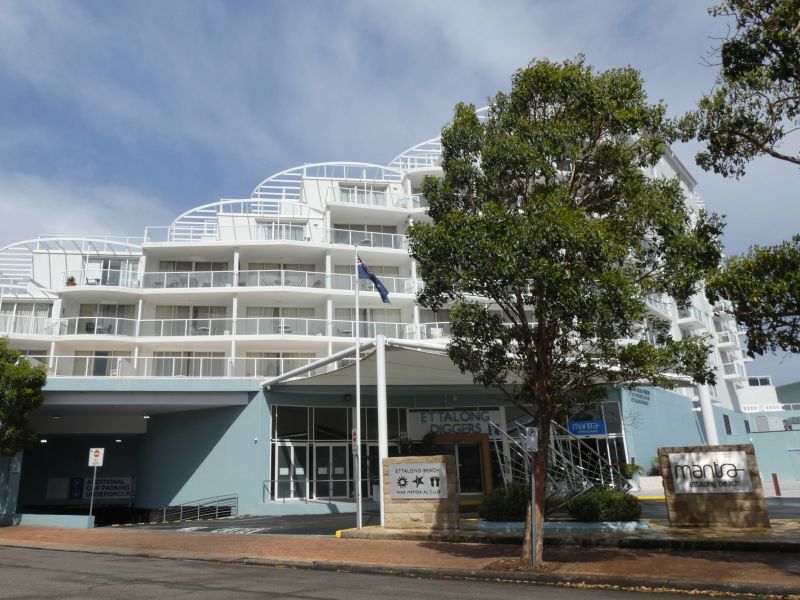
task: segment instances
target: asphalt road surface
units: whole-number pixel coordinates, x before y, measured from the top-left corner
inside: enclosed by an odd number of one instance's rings
[[[208,520],[135,526],[140,529],[157,530],[169,530],[183,533],[208,532],[247,535],[279,534],[286,535],[313,535],[332,536],[339,530],[356,527],[356,519],[353,513],[345,514],[305,515],[265,517],[261,516],[214,520]],[[800,498],[771,498],[766,500],[770,517],[774,519],[781,518],[800,519]],[[641,501],[643,518],[657,518],[666,519],[667,515],[664,501]],[[364,525],[375,525],[380,522],[377,513],[365,513],[363,521]]]
[[[411,598],[428,598],[462,600],[501,597],[505,600],[529,599],[535,596],[536,600],[606,600],[645,597],[652,599],[652,594],[537,586],[530,584],[495,583],[416,579],[408,577],[337,573],[188,561],[11,548],[0,548],[0,599],[57,598],[61,600],[76,600],[177,598],[192,600],[298,599],[331,600],[407,600]],[[658,600],[685,600],[685,596],[658,594]]]

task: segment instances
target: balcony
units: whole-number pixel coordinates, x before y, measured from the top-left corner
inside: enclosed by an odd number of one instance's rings
[[[99,335],[122,336],[135,336],[137,319],[102,317],[77,317],[71,318],[61,319],[59,325],[59,335],[67,336],[76,335]]]
[[[747,377],[743,365],[737,362],[733,362],[731,363],[725,363],[722,365],[723,371],[723,376],[725,379],[732,380],[744,379]]]
[[[678,310],[678,324],[681,326],[700,326],[708,329],[708,318],[704,313],[695,307],[691,306],[687,308]]]
[[[328,320],[320,319],[282,318],[244,318],[236,320],[236,327],[237,335],[264,336],[280,335],[309,336],[321,336],[326,335]]]
[[[48,368],[49,377],[142,377],[169,378],[184,377],[188,378],[235,377],[259,378],[279,375],[311,363],[317,358],[267,358],[212,356],[149,356],[136,359],[130,356],[53,356],[52,359],[45,358],[41,359],[44,365],[52,364]]]
[[[412,209],[424,209],[428,207],[427,202],[422,195],[417,194],[409,195],[400,195],[382,191],[377,191],[352,187],[337,187],[333,189],[333,202],[363,206],[368,206],[399,209],[407,210]]]
[[[0,335],[41,336],[51,336],[57,334],[59,327],[59,320],[48,317],[44,317],[17,315],[0,315]]]
[[[659,316],[671,320],[675,317],[675,308],[674,304],[659,300],[652,296],[645,297],[645,305]]]
[[[101,286],[131,288],[135,288],[139,287],[139,282],[138,273],[134,272],[116,269],[83,269],[64,272],[64,279],[66,287],[80,286]]]
[[[225,287],[233,286],[234,276],[233,271],[192,271],[188,272],[168,272],[144,273],[142,283],[144,289],[157,289],[164,288],[175,289]]]
[[[198,336],[202,337],[227,335],[231,335],[233,319],[228,318],[195,318],[191,319],[153,319],[140,321],[139,337],[171,337]]]
[[[326,238],[329,243],[338,244],[342,244],[351,246],[355,245],[366,247],[386,248],[404,250],[408,249],[408,243],[407,236],[398,234],[370,232],[364,231],[356,231],[344,229],[330,229],[326,231]]]
[[[719,330],[716,334],[717,338],[717,345],[720,347],[732,347],[739,348],[739,337],[738,333],[729,331],[719,332]]]

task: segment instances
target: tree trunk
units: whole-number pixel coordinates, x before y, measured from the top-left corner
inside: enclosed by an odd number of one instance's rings
[[[523,562],[536,568],[540,567],[543,561],[543,552],[545,509],[546,478],[549,455],[549,421],[541,418],[537,422],[539,426],[539,450],[536,454],[534,461],[535,483],[535,507],[529,501],[526,516],[526,523],[522,555]],[[536,536],[536,544],[532,544],[531,525],[531,519],[535,514]],[[541,422],[547,422],[547,427],[543,426]]]

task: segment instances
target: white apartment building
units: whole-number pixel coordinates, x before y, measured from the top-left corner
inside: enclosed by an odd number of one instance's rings
[[[391,304],[383,304],[367,280],[359,282],[359,335],[447,344],[449,329],[448,310],[430,311],[414,303],[421,281],[407,250],[406,228],[413,222],[426,219],[426,202],[419,189],[425,175],[441,175],[439,138],[411,147],[385,166],[366,163],[321,163],[292,168],[268,177],[245,199],[225,199],[188,210],[166,226],[148,227],[141,238],[45,236],[12,244],[0,250],[0,333],[30,358],[47,365],[49,376],[45,404],[32,419],[45,442],[25,455],[19,504],[26,507],[67,506],[85,503],[84,495],[74,493],[75,480],[87,477],[83,449],[103,443],[112,447],[107,473],[129,481],[129,494],[107,500],[148,509],[228,493],[239,495],[241,510],[254,513],[315,511],[310,500],[347,502],[353,495],[352,466],[347,446],[354,420],[349,387],[308,385],[262,390],[260,382],[352,346],[355,338],[354,248],[389,290]],[[669,297],[652,297],[646,301],[653,317],[670,320],[674,337],[710,335],[718,383],[708,389],[709,418],[719,426],[721,436],[751,433],[747,413],[768,411],[778,402],[768,377],[747,377],[741,333],[725,310],[697,296],[689,309],[679,311]],[[624,390],[614,390],[598,412],[580,418],[605,420],[604,432],[593,437],[593,444],[611,458],[649,464],[655,446],[699,442],[707,438],[698,413],[702,391],[688,386],[672,392],[650,389],[633,398]],[[427,384],[424,375],[391,388],[389,403],[390,451],[399,452],[404,441],[420,435],[418,411],[483,411],[504,423],[515,416],[500,396],[456,377],[456,385]],[[475,440],[448,439],[459,458],[462,495],[490,490],[492,471]],[[704,207],[692,177],[675,156],[668,152],[650,175],[680,179],[692,211]],[[377,474],[373,437],[374,415],[367,386],[362,484],[368,497]],[[231,466],[220,458],[225,452],[247,457]],[[634,427],[626,423],[634,410],[646,411]],[[679,419],[686,427],[664,428],[664,418]],[[668,398],[645,404],[643,394]]]

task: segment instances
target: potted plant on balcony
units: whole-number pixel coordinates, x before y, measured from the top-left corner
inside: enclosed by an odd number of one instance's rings
[[[75,276],[73,275],[69,275],[66,279],[66,286],[68,287],[72,287],[77,285]]]

